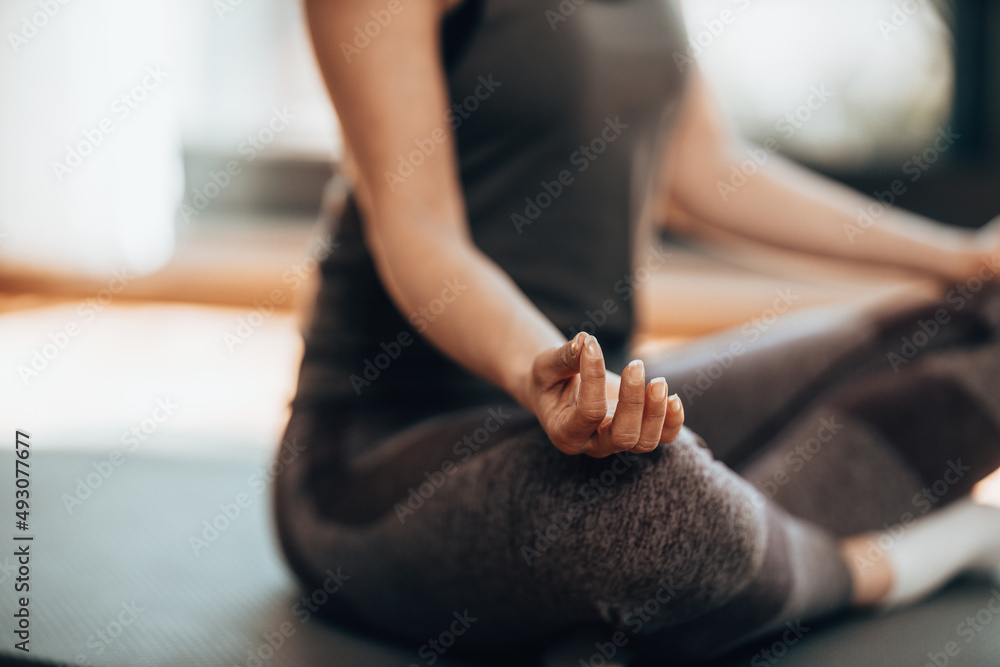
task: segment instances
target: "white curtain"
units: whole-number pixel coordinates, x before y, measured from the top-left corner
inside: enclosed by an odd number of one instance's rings
[[[153,271],[169,259],[173,248],[175,211],[182,192],[181,144],[175,103],[176,79],[168,55],[164,12],[168,0],[4,0],[0,5],[0,28],[4,37],[0,52],[0,235],[0,261],[13,267],[71,274],[109,275],[122,269],[137,274]]]

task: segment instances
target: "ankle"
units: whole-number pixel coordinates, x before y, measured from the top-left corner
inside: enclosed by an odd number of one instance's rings
[[[852,585],[852,605],[861,608],[870,608],[878,605],[885,600],[893,588],[895,577],[893,569],[885,551],[877,545],[877,534],[869,533],[844,538],[840,544],[840,552],[850,574]]]

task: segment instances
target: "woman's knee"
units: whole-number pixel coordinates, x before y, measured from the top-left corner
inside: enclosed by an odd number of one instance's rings
[[[724,604],[762,565],[767,539],[766,502],[751,486],[713,458],[699,437],[686,428],[678,439],[650,454],[638,455],[625,452],[601,460],[567,456],[534,447],[523,447],[520,455],[534,460],[509,461],[522,471],[522,481],[510,490],[521,498],[525,513],[511,525],[527,581],[541,582],[560,599],[571,600],[573,605],[590,605],[593,616],[616,625],[626,625],[630,612],[655,598],[657,591],[669,590],[670,604],[664,604],[652,627],[674,623]]]

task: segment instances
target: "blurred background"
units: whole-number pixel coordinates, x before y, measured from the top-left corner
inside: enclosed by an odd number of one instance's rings
[[[149,452],[171,455],[184,449],[185,432],[210,437],[184,455],[211,456],[228,449],[268,452],[281,433],[301,351],[297,330],[319,259],[332,250],[326,230],[316,224],[323,189],[342,154],[339,128],[314,64],[299,3],[276,0],[75,0],[5,0],[0,6],[0,146],[0,400],[19,427],[39,430],[38,445],[105,447],[167,396],[183,407],[142,444]],[[692,48],[680,56],[701,67],[740,133],[753,143],[776,139],[782,152],[871,195],[919,165],[918,177],[897,204],[955,225],[979,226],[1000,212],[1000,4],[986,0],[684,0]],[[760,313],[783,285],[799,285],[801,306],[837,301],[908,284],[911,278],[884,272],[863,273],[826,263],[674,238],[678,253],[663,275],[694,292],[691,298],[724,306],[710,316],[673,320],[673,337],[648,344],[665,344],[738,323]],[[948,129],[961,138],[941,154],[929,148]]]
[[[267,466],[285,424],[302,350],[298,331],[307,314],[319,262],[337,248],[319,219],[322,195],[343,154],[339,127],[313,60],[299,2],[288,0],[3,0],[0,4],[0,428],[0,460],[11,461],[15,428],[30,433],[38,530],[36,633],[44,657],[74,664],[144,664],[155,649],[164,665],[203,664],[210,645],[227,654],[218,664],[264,664],[262,638],[292,616],[296,589],[276,551],[262,481],[274,476]],[[903,178],[908,186],[895,204],[950,224],[977,228],[1000,213],[1000,2],[986,0],[683,0],[691,45],[676,57],[679,67],[700,67],[738,132],[749,142],[776,142],[781,152],[870,195]],[[655,279],[669,282],[674,302],[657,304],[656,336],[640,330],[639,344],[651,351],[769,314],[777,294],[795,293],[795,307],[912,295],[934,288],[906,273],[849,266],[722,238],[665,236],[673,252]],[[371,664],[370,651],[388,652],[388,664],[409,665],[413,654],[334,636],[320,624],[308,624],[281,650],[284,664],[329,664],[327,656],[359,651],[341,664]],[[227,522],[219,510],[253,488],[245,516],[204,556],[191,539]],[[146,615],[113,646],[89,641],[137,595]],[[7,521],[13,512],[10,467],[2,464],[0,511]],[[10,560],[0,556],[0,604],[8,603]],[[1000,484],[987,481],[977,492],[1000,503]],[[0,629],[7,638],[11,616],[3,614]]]

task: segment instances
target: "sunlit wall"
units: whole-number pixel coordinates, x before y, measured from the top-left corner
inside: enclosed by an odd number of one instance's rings
[[[934,0],[682,0],[692,48],[687,55],[699,66],[743,135],[760,143],[771,137],[779,142],[784,152],[822,166],[853,169],[873,163],[892,162],[927,143],[948,122],[954,81],[949,30]]]

